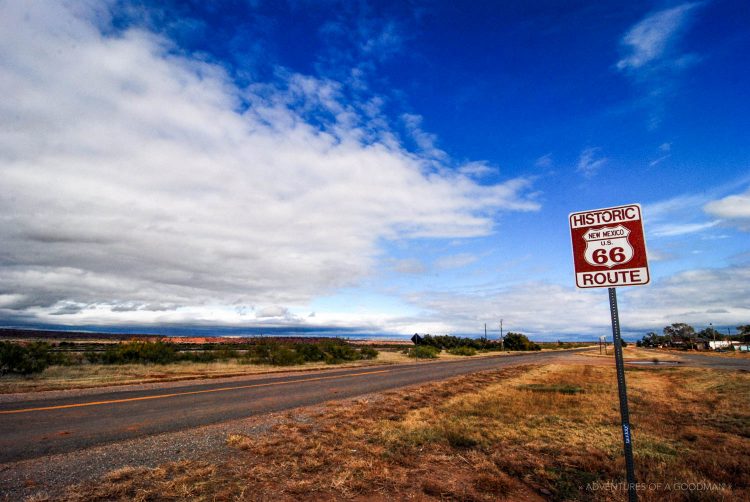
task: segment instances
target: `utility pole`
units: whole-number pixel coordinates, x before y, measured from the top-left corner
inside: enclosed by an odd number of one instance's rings
[[[487,339],[487,326],[485,322],[484,324],[484,340],[486,343]]]
[[[503,319],[501,319],[500,322],[500,331],[501,347],[501,351],[504,351],[504,345],[503,326]]]
[[[714,329],[713,328],[712,323],[709,323],[709,326],[711,330],[713,338],[714,344],[713,349],[716,350],[716,333]]]

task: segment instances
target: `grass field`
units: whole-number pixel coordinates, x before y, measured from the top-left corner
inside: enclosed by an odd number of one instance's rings
[[[334,403],[322,408],[290,412],[271,431],[253,437],[231,434],[227,437],[230,452],[223,463],[181,462],[150,469],[126,468],[112,473],[98,482],[71,487],[62,498],[66,500],[367,500],[624,500],[624,467],[614,371],[610,366],[576,364],[516,367],[351,401]],[[686,368],[627,369],[636,467],[641,500],[750,500],[750,373]]]
[[[680,353],[684,354],[687,352],[682,352],[652,349],[645,349],[630,345],[623,349],[623,358],[627,360],[649,360],[658,359],[661,361],[670,361],[679,360]],[[592,349],[580,352],[580,354],[592,357],[614,359],[613,347],[611,343],[608,345],[606,354],[597,347]]]

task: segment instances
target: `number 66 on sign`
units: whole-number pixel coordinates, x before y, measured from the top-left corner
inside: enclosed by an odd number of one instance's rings
[[[648,284],[650,279],[648,267],[641,209],[639,204],[621,206],[573,213],[569,216],[577,288],[613,287]]]

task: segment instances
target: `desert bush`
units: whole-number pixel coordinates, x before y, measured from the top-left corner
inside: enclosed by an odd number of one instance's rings
[[[516,351],[536,351],[541,350],[541,346],[531,341],[523,334],[510,332],[504,337],[504,344],[506,349]]]
[[[84,355],[91,363],[112,364],[144,363],[165,364],[178,361],[183,356],[178,353],[174,344],[159,341],[155,342],[146,342],[134,341],[109,346],[102,352],[88,352]]]
[[[269,364],[278,366],[303,364],[307,362],[319,362],[324,361],[328,364],[337,364],[347,361],[354,361],[362,359],[372,359],[378,356],[378,351],[368,347],[357,349],[342,341],[332,340],[314,343],[296,343],[282,344],[275,342],[264,343],[256,345],[245,357],[250,362],[261,364]]]
[[[305,363],[304,355],[292,348],[281,346],[270,353],[270,358],[269,363],[273,365],[280,366],[297,365]]]
[[[226,360],[233,359],[239,357],[239,351],[235,349],[230,347],[223,346],[214,350],[217,359],[222,360]]]
[[[305,363],[305,356],[296,350],[298,347],[293,348],[289,345],[282,345],[275,342],[261,343],[252,349],[248,354],[250,361],[257,364],[267,364],[277,366],[299,365]]]
[[[327,364],[337,364],[346,361],[352,361],[359,360],[361,357],[360,352],[349,345],[345,343],[337,341],[326,341],[321,343],[321,349],[326,353],[325,360]]]
[[[21,374],[25,375],[42,372],[57,358],[50,353],[50,345],[44,342],[35,342],[25,345],[9,342],[0,342],[0,375],[11,373]]]
[[[426,345],[422,345],[411,348],[408,353],[409,357],[433,359],[439,357],[440,349],[432,346]]]
[[[210,350],[204,350],[206,351],[184,352],[179,354],[179,359],[181,360],[199,363],[207,363],[214,362],[219,359],[218,355],[218,351]]]
[[[476,355],[477,351],[471,347],[462,346],[460,347],[456,347],[448,350],[449,353],[453,355],[466,356],[471,356]]]
[[[305,362],[316,362],[325,360],[326,356],[325,352],[321,348],[318,344],[312,344],[305,343],[301,344],[297,344],[296,349],[304,358]]]

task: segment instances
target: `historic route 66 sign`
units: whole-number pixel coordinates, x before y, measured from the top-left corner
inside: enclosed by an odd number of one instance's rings
[[[576,285],[580,288],[612,287],[631,285],[646,285],[650,279],[642,221],[641,205],[632,204],[623,206],[573,213],[569,216],[576,280]]]
[[[614,227],[604,227],[591,230],[584,235],[584,239],[586,242],[586,248],[584,255],[586,262],[593,266],[604,266],[608,268],[627,263],[634,257],[634,250],[627,238],[631,231],[622,225],[618,225]]]

